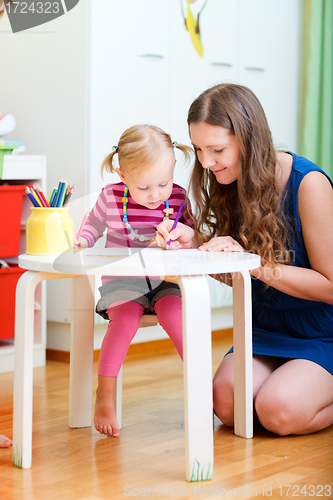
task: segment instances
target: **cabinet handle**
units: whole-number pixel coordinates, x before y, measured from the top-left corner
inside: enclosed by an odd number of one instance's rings
[[[265,70],[264,68],[260,67],[255,67],[249,66],[251,67],[246,67],[243,69],[250,71],[257,71],[264,72]]]
[[[214,66],[232,67],[232,64],[224,62],[212,62],[211,65]]]
[[[154,58],[163,59],[164,57],[163,55],[150,53],[142,53],[144,54],[140,54],[136,55],[139,57],[146,58]]]

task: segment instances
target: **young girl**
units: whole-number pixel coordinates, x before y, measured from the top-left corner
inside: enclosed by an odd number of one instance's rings
[[[4,435],[0,435],[0,448],[5,448],[9,447],[13,444],[11,440],[5,436]]]
[[[175,160],[174,148],[180,149],[188,160],[191,154],[191,148],[172,142],[169,135],[157,127],[145,125],[139,125],[126,130],[122,135],[118,144],[102,163],[102,171],[117,172],[122,182],[107,185],[103,188],[80,233],[79,241],[73,242],[83,248],[92,247],[107,228],[106,247],[145,247],[155,243],[156,226],[164,219],[175,220],[181,202],[185,205],[180,219],[184,225],[192,225],[190,205],[184,189],[173,183]],[[101,298],[96,305],[96,311],[110,322],[101,347],[98,369],[98,383],[96,398],[94,423],[97,430],[102,434],[119,436],[119,428],[116,418],[113,398],[117,376],[127,352],[130,343],[137,331],[141,316],[146,312],[156,313],[159,323],[169,335],[182,358],[182,318],[180,288],[175,284],[147,278],[140,279],[114,278],[102,276]],[[113,166],[113,157],[118,153],[119,169]]]
[[[326,173],[310,161],[293,153],[275,150],[265,114],[256,96],[246,87],[233,84],[220,84],[205,91],[192,103],[188,116],[190,134],[196,157],[191,182],[194,198],[197,204],[196,232],[180,223],[169,235],[171,226],[167,221],[159,225],[159,243],[162,247],[171,236],[170,248],[197,247],[203,251],[241,252],[246,250],[258,253],[261,257],[261,267],[252,271],[253,310],[253,377],[255,414],[266,429],[280,435],[312,433],[333,424],[333,183]],[[223,423],[232,426],[234,421],[234,360],[232,349],[224,358],[214,378],[214,410]]]

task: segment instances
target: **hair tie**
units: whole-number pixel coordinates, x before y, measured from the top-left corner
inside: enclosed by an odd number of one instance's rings
[[[172,144],[174,149],[175,148],[179,145],[178,144],[175,140]]]
[[[118,146],[113,146],[112,148],[112,152],[117,153],[118,153]]]

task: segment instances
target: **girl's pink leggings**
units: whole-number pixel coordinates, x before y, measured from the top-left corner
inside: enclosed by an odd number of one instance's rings
[[[123,303],[123,301],[117,301],[110,306],[107,310],[109,318],[109,325],[101,346],[98,368],[98,374],[104,376],[113,377],[117,377],[121,366],[125,358],[129,346],[138,329],[141,317],[144,312],[144,307],[133,301]],[[183,360],[182,344],[182,316],[181,297],[174,295],[167,295],[158,300],[155,304],[154,309],[158,319],[159,323],[169,336]]]

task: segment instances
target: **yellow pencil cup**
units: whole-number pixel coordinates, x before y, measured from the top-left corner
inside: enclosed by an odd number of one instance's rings
[[[73,221],[69,215],[68,211],[69,207],[59,208],[53,208],[31,207],[31,213],[26,222],[26,253],[31,255],[42,254],[57,254],[73,250]]]

